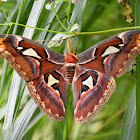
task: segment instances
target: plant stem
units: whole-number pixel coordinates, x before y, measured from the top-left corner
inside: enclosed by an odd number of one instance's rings
[[[69,33],[71,32],[63,25],[63,24],[60,20],[58,16],[54,6],[53,6],[55,14],[56,17],[58,21],[65,30]]]

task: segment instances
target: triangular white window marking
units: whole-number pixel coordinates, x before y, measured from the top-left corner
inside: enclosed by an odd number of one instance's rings
[[[24,48],[22,47],[17,47],[18,50],[22,50]]]
[[[109,46],[101,56],[102,57],[103,57],[110,54],[115,53],[121,51],[119,49],[113,46]]]
[[[86,80],[82,82],[84,86],[85,85],[88,86],[91,90],[93,87],[93,79],[90,75]]]
[[[41,58],[36,52],[36,51],[31,48],[30,48],[26,50],[21,54],[31,56],[41,59]]]
[[[53,84],[57,83],[56,84],[60,81],[56,79],[55,79],[51,73],[48,77],[48,83],[47,83],[50,88]]]
[[[122,47],[126,45],[123,44],[119,44],[118,46]]]

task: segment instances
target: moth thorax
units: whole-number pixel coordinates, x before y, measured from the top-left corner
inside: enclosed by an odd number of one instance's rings
[[[67,70],[66,74],[69,84],[72,84],[73,79],[75,71],[75,64],[71,63],[67,63],[67,65],[66,70]]]

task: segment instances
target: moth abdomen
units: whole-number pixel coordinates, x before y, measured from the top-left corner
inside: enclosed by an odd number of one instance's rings
[[[66,69],[67,73],[66,71],[66,76],[68,80],[69,84],[72,84],[73,79],[75,72],[75,64],[71,63],[68,63]]]

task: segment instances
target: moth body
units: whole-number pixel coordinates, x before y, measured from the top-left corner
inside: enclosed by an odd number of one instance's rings
[[[67,63],[66,65],[66,69],[67,73],[66,71],[66,76],[68,80],[68,83],[71,84],[72,84],[73,79],[75,72],[75,68],[76,64],[74,63]]]

